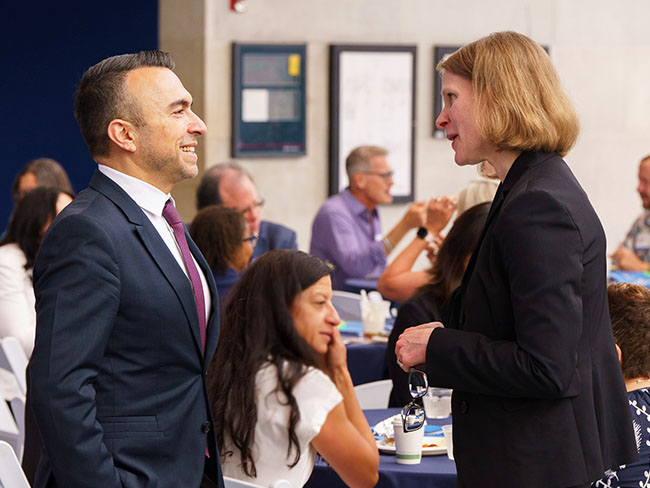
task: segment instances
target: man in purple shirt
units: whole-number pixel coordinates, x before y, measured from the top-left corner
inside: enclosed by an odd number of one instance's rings
[[[322,205],[313,222],[310,253],[335,265],[335,272],[331,275],[333,289],[343,289],[346,278],[378,278],[386,266],[386,256],[410,229],[422,226],[426,223],[426,202],[414,202],[399,222],[384,236],[382,232],[381,223],[377,205],[391,203],[393,198],[389,191],[393,183],[393,171],[387,160],[387,149],[375,146],[361,146],[354,149],[346,159],[346,170],[350,186],[340,193],[331,197]]]

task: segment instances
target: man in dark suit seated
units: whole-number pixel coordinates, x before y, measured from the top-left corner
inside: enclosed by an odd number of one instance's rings
[[[251,261],[267,251],[275,249],[297,249],[296,232],[282,225],[267,221],[261,220],[261,209],[264,204],[264,199],[259,198],[256,187],[250,174],[241,166],[234,162],[228,162],[215,165],[206,171],[197,190],[197,211],[209,205],[222,205],[237,209],[246,219],[249,225],[251,233],[259,236],[251,260]]]
[[[38,319],[35,345],[29,368],[30,405],[45,444],[33,486],[76,488],[130,488],[223,487],[206,387],[207,367],[216,349],[219,327],[216,288],[208,265],[184,228],[169,192],[178,182],[197,175],[197,138],[207,132],[204,122],[191,110],[192,98],[173,71],[174,62],[166,52],[148,51],[109,58],[90,68],[82,77],[75,101],[75,115],[92,157],[99,165],[88,187],[53,223],[43,241],[33,270]]]

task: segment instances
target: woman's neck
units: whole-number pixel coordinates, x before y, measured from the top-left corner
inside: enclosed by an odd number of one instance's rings
[[[515,161],[522,152],[518,150],[502,150],[504,151],[499,151],[492,155],[488,160],[495,170],[497,176],[502,183],[504,181],[507,174]]]
[[[630,379],[625,379],[626,388],[628,392],[639,389],[650,387],[650,378],[646,377],[638,377]]]

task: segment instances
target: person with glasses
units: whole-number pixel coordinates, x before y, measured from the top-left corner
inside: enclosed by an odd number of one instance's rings
[[[372,487],[378,482],[379,457],[375,440],[357,400],[347,365],[346,350],[337,327],[340,319],[332,303],[331,266],[304,252],[293,250],[273,250],[256,259],[233,288],[226,308],[217,351],[207,375],[219,449],[225,475],[266,487],[280,479],[288,480],[294,488],[302,487],[310,477],[317,452],[325,459],[347,485],[353,487]]]
[[[487,160],[501,181],[476,248],[471,257],[459,288],[448,299],[442,321],[408,328],[396,342],[396,355],[405,370],[422,363],[431,385],[453,388],[452,406],[454,454],[459,486],[548,488],[587,487],[609,468],[634,461],[637,455],[624,381],[618,363],[607,304],[606,281],[606,240],[602,225],[586,194],[563,158],[576,143],[580,122],[546,51],[530,38],[515,32],[498,32],[472,42],[439,63],[444,107],[436,122],[450,141],[458,166],[477,165]]]
[[[259,196],[254,182],[250,174],[240,164],[233,162],[216,164],[205,172],[197,190],[197,209],[200,210],[209,205],[221,205],[236,209],[247,221],[251,234],[257,235],[257,240],[251,260],[272,249],[297,249],[296,232],[278,223],[262,220],[261,211],[266,201]]]
[[[383,234],[378,205],[391,203],[393,199],[390,190],[393,184],[393,171],[387,159],[388,150],[377,146],[360,146],[351,151],[346,160],[346,170],[349,182],[349,186],[341,192],[331,197],[322,205],[314,219],[312,226],[310,253],[334,265],[335,269],[332,275],[333,288],[338,290],[343,289],[346,278],[378,278],[386,267],[386,257],[410,229],[422,227],[426,233],[427,207],[425,202],[416,202],[412,204],[399,222],[385,235]]]
[[[210,205],[198,212],[191,223],[189,231],[192,238],[204,256],[214,276],[221,308],[223,306],[226,295],[239,278],[248,265],[253,252],[257,236],[251,233],[249,227],[241,214],[232,208],[215,205]]]

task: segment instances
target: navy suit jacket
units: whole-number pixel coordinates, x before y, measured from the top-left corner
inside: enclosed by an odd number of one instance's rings
[[[480,241],[470,261],[460,289],[453,293],[443,312],[446,327],[433,330],[428,344],[426,368],[432,385],[454,388],[452,401],[454,448],[459,483],[464,486],[547,488],[582,485],[600,478],[605,469],[632,461],[637,456],[625,386],[616,353],[607,304],[605,238],[602,226],[587,197],[567,165],[557,154],[524,153],[515,161],[495,197]]]
[[[262,254],[270,250],[277,249],[297,249],[296,232],[282,225],[266,221],[261,221],[260,230],[258,238],[251,261],[258,257]]]
[[[152,487],[199,487],[203,474],[207,441],[212,458],[217,460],[205,379],[208,364],[216,348],[218,336],[218,301],[212,276],[206,262],[186,231],[187,241],[208,282],[213,304],[208,320],[205,355],[201,350],[198,318],[190,282],[141,208],[116,184],[97,170],[88,188],[56,218],[41,246],[33,272],[38,316],[35,348],[29,366],[31,406],[45,444],[34,487],[56,486],[68,488]]]

